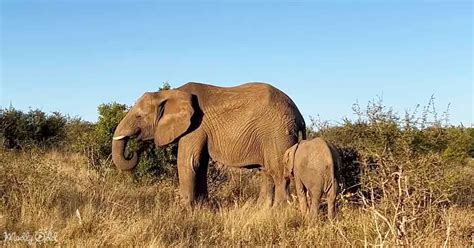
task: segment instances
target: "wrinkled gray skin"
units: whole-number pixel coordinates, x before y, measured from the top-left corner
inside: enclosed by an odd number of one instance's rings
[[[319,207],[322,195],[325,193],[328,205],[328,217],[332,220],[335,216],[335,204],[338,191],[338,185],[340,181],[339,170],[341,163],[341,159],[339,154],[335,147],[327,143],[322,138],[316,138],[308,141],[304,140],[294,145],[286,151],[284,156],[285,164],[285,177],[289,177],[293,175],[300,207],[300,210],[304,213],[308,213],[308,205],[310,205],[310,213],[317,217],[319,213]],[[307,197],[307,191],[309,191],[311,198],[309,203]]]
[[[181,195],[186,205],[191,206],[196,200],[207,197],[207,170],[209,159],[226,166],[245,168],[261,168],[263,181],[258,202],[265,205],[278,204],[287,200],[287,192],[288,180],[283,175],[284,166],[283,159],[284,152],[301,138],[305,137],[305,123],[295,104],[286,94],[268,84],[262,83],[249,83],[234,87],[224,88],[198,83],[188,83],[176,89],[145,93],[136,103],[120,123],[115,131],[112,146],[112,159],[119,169],[127,171],[133,170],[138,162],[139,154],[135,153],[128,159],[124,154],[128,139],[153,140],[158,147],[178,141],[177,163]]]

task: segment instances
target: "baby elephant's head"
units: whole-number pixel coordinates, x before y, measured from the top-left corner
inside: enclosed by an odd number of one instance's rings
[[[298,147],[298,143],[287,149],[284,155],[284,164],[285,162],[284,171],[284,177],[288,178],[292,176],[293,176],[294,164],[295,157],[296,151]]]

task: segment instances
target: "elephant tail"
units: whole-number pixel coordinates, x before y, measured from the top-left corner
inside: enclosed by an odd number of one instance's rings
[[[301,140],[306,140],[306,133],[304,129],[303,130],[299,130],[298,133],[298,142],[303,141]]]
[[[301,116],[296,122],[296,128],[298,137],[298,142],[301,142],[302,140],[306,140],[307,133],[306,132],[306,125],[304,120]]]

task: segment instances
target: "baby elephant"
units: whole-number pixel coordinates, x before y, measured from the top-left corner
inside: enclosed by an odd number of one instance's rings
[[[285,178],[294,175],[295,184],[300,207],[301,211],[305,214],[308,210],[308,201],[306,197],[308,189],[312,200],[311,201],[310,213],[317,216],[319,211],[319,206],[322,195],[325,194],[328,204],[328,217],[332,220],[335,216],[335,204],[338,191],[339,175],[338,169],[341,164],[341,159],[339,153],[333,145],[329,144],[319,137],[308,141],[302,141],[289,148],[285,153],[284,157],[285,165]]]

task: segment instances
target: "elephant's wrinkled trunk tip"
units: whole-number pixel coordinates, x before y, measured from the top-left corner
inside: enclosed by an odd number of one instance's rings
[[[115,136],[112,142],[112,159],[115,165],[121,170],[126,171],[130,171],[134,169],[138,163],[138,154],[134,151],[131,158],[126,158],[124,154],[128,139],[124,136],[116,136],[118,137],[123,137],[120,139],[114,139],[117,138]]]

